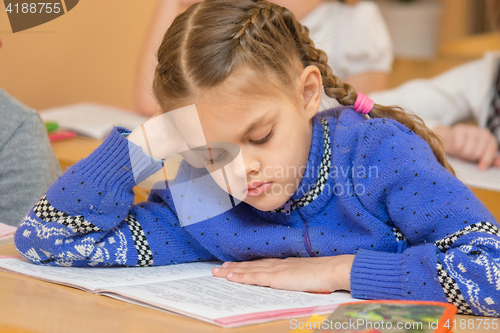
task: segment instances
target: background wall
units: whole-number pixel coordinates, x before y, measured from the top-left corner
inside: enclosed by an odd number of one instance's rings
[[[472,18],[470,18],[473,1],[479,1],[477,0],[440,0],[443,5],[443,13],[441,31],[440,36],[442,41],[450,41],[467,35],[470,31]]]
[[[132,109],[132,83],[145,34],[149,26],[149,21],[157,2],[156,0],[141,1],[137,0],[80,0],[76,7],[61,17],[34,28],[13,34],[11,30],[3,1],[0,2],[0,36],[4,42],[0,52],[0,87],[27,105],[36,109],[40,109],[84,101],[88,101],[109,104]]]
[[[0,50],[0,86],[25,104],[38,110],[46,108],[85,101],[108,104],[133,109],[132,95],[133,81],[141,48],[158,0],[80,0],[77,6],[66,14],[52,21],[31,29],[13,34],[10,27],[3,1],[0,1],[0,35],[3,40],[3,46]],[[444,8],[440,37],[444,42],[462,37],[470,31],[470,10],[471,0],[433,0],[443,2]]]

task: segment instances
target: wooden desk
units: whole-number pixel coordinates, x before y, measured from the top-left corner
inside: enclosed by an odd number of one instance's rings
[[[394,88],[412,79],[421,78],[430,78],[450,69],[465,63],[482,57],[486,51],[496,50],[500,50],[500,35],[497,33],[487,33],[468,36],[455,40],[441,43],[438,56],[434,59],[426,60],[413,60],[396,58],[393,64],[392,72],[389,77],[388,88]]]
[[[477,34],[468,36],[455,40],[445,42],[440,45],[439,54],[447,56],[458,56],[472,58],[481,58],[485,52],[493,50],[500,50],[500,34],[494,32],[492,33]]]
[[[472,60],[472,58],[468,58],[444,55],[440,55],[435,59],[429,61],[421,60],[395,59],[393,65],[392,72],[389,76],[388,89],[394,88],[410,80],[418,78],[431,78],[448,70]]]
[[[85,138],[81,137],[74,137],[76,138],[67,139],[51,142],[52,148],[58,160],[60,165],[63,172],[69,167],[71,166],[81,159],[86,157],[99,146],[102,142],[102,140],[98,140]]]

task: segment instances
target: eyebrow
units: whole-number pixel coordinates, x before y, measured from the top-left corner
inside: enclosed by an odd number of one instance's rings
[[[270,111],[266,113],[261,117],[255,121],[250,125],[247,128],[241,137],[243,137],[249,134],[263,122],[269,118],[271,110]],[[208,149],[208,145],[201,146],[197,147],[191,147],[189,144],[187,145],[190,150],[197,151],[206,150]],[[210,148],[213,149],[215,148]]]
[[[269,118],[269,113],[270,112],[266,113],[261,117],[248,126],[246,130],[243,134],[242,137],[243,137],[249,134],[263,122]]]

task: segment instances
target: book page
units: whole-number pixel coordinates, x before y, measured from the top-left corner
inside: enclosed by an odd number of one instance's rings
[[[0,222],[0,239],[4,237],[6,237],[14,235],[14,234],[17,229],[17,228]]]
[[[198,318],[206,321],[218,323],[222,326],[234,326],[231,317],[249,324],[250,314],[257,314],[253,319],[257,322],[259,318],[267,318],[271,320],[277,317],[282,317],[283,312],[290,313],[294,316],[301,314],[307,314],[319,307],[324,307],[331,310],[341,303],[357,301],[351,297],[349,293],[343,292],[328,294],[319,294],[280,290],[264,287],[234,283],[222,278],[210,277],[195,278],[147,284],[109,288],[98,293],[119,299],[136,300],[160,308]],[[266,314],[273,311],[272,315]]]
[[[2,247],[14,244],[14,235],[8,235],[10,236],[6,236],[0,237],[0,247]]]
[[[14,243],[14,234],[17,229],[17,228],[0,222],[0,247],[10,245]]]
[[[82,135],[97,139],[104,139],[110,133],[114,126],[121,126],[132,130],[149,118],[133,113],[132,111],[106,105],[89,103],[68,105],[40,111],[40,115],[43,121],[54,121],[58,123],[61,128],[72,130]]]
[[[447,159],[456,172],[458,178],[465,184],[472,187],[481,188],[499,191],[500,189],[500,167],[490,167],[489,169],[482,171],[479,170],[476,163],[467,162],[459,159],[447,156]]]
[[[102,268],[98,267],[60,267],[37,265],[30,262],[22,258],[6,258],[0,260],[0,268],[1,268],[35,278],[80,288],[85,290],[94,292],[99,289],[108,287],[130,285],[189,278],[203,276],[212,276],[211,271],[213,267],[220,266],[221,262],[198,262],[175,265],[144,267],[106,267]]]

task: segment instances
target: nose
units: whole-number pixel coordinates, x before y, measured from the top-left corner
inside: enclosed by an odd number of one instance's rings
[[[246,175],[252,175],[257,174],[259,173],[261,169],[261,165],[259,161],[255,160],[252,160],[252,161],[246,164],[245,163],[245,167]]]
[[[261,166],[260,162],[249,153],[245,153],[241,148],[239,153],[232,163],[232,168],[233,174],[239,177],[243,178],[247,178],[248,175],[254,174],[260,172]]]

